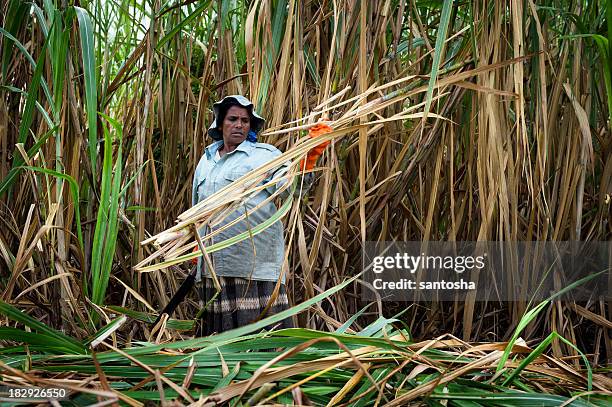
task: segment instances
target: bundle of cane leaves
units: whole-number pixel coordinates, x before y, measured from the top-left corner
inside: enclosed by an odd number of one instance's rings
[[[202,252],[191,252],[198,244],[194,231],[204,230],[207,226],[211,228],[221,223],[229,214],[243,206],[244,202],[264,189],[278,185],[275,192],[252,210],[256,210],[278,197],[293,185],[288,181],[297,175],[297,165],[292,164],[284,175],[263,184],[269,173],[285,165],[287,161],[304,154],[310,149],[322,141],[329,140],[333,137],[327,135],[319,139],[304,141],[286,153],[249,173],[207,198],[179,216],[177,224],[173,227],[144,241],[143,245],[151,243],[160,248],[155,252],[136,266],[136,270],[143,272],[153,271],[199,257]],[[277,212],[269,219],[247,231],[224,241],[206,247],[206,253],[212,253],[244,240],[259,233],[283,217],[290,208],[293,195],[289,194]],[[203,236],[201,240],[207,240],[229,228],[248,217],[246,212],[234,220]],[[165,261],[152,265],[147,265],[160,257]]]
[[[506,406],[510,405],[539,406],[609,406],[612,379],[600,374],[586,375],[574,366],[543,354],[541,346],[529,347],[521,339],[512,344],[503,342],[470,344],[448,335],[421,342],[410,341],[408,331],[394,328],[392,319],[380,318],[359,332],[349,333],[346,325],[331,333],[299,328],[257,333],[264,326],[286,316],[278,314],[256,323],[209,337],[171,342],[165,344],[135,343],[128,348],[102,340],[87,352],[68,346],[52,350],[48,347],[7,347],[0,351],[0,372],[4,385],[60,387],[66,389],[73,405],[120,402],[125,405],[140,406],[150,402],[172,402],[176,405],[210,406],[219,405],[268,405],[276,403],[295,405],[398,406],[414,403],[453,406]],[[504,350],[510,345],[510,358],[504,360]],[[51,328],[43,327],[50,335],[56,333]],[[29,338],[24,335],[20,340],[28,344]],[[299,306],[282,313],[294,313]],[[501,361],[503,370],[495,372]],[[319,300],[330,292],[317,295]],[[33,321],[21,321],[31,325]]]

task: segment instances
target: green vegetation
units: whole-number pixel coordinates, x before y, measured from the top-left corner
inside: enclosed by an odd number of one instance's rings
[[[604,405],[610,402],[609,360],[612,356],[610,304],[601,298],[579,304],[551,300],[530,308],[527,303],[483,303],[471,297],[450,302],[391,304],[363,308],[359,275],[363,241],[612,240],[612,144],[611,140],[612,95],[612,3],[601,1],[320,1],[105,1],[5,0],[0,5],[0,374],[4,382],[69,383],[76,404],[119,399],[126,404],[175,399],[184,404],[214,393],[207,402],[245,403],[258,392],[259,402],[307,404],[305,396],[315,405],[404,405],[413,401],[433,405]],[[178,308],[173,318],[154,328],[150,324],[186,275],[184,260],[197,256],[193,239],[178,228],[168,241],[155,240],[180,222],[199,225],[190,209],[192,174],[206,144],[213,100],[235,92],[249,96],[267,121],[262,140],[278,146],[295,165],[310,145],[301,141],[307,125],[326,115],[334,123],[333,143],[320,161],[315,184],[301,199],[284,200],[281,208],[288,246],[288,290],[300,328],[268,334],[258,332],[271,321],[208,338],[193,338],[193,319],[199,309],[195,293]],[[232,206],[262,174],[252,174],[222,195],[223,205]]]

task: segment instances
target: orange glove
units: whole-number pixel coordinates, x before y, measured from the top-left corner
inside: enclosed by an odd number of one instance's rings
[[[191,259],[190,261],[192,265],[197,265],[198,263],[198,257]],[[199,247],[197,246],[193,249],[192,253],[199,252],[200,252]]]
[[[307,154],[306,159],[302,159],[300,163],[300,170],[312,170],[315,166],[318,159],[322,154],[325,149],[330,143],[330,141],[326,141],[312,148]],[[322,123],[318,123],[309,129],[308,137],[314,138],[324,134],[332,132],[334,130],[326,124]]]

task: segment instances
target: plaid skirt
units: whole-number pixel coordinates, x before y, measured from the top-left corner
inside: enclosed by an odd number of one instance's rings
[[[274,303],[264,315],[262,314],[274,290],[276,282],[272,281],[251,280],[235,277],[218,277],[221,287],[221,291],[212,303],[203,311],[198,332],[199,336],[206,336],[240,327],[255,321],[288,309],[288,300],[284,284],[281,284],[278,295]],[[200,299],[206,304],[216,293],[216,289],[211,278],[203,278],[199,288]],[[290,317],[265,328],[269,329],[277,329],[292,328],[293,324]]]

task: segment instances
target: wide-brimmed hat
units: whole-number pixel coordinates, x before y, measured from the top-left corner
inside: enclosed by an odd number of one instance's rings
[[[218,128],[217,120],[220,114],[221,108],[227,109],[232,106],[242,106],[248,110],[250,117],[250,129],[258,133],[263,127],[265,120],[255,112],[253,103],[248,99],[241,95],[230,95],[213,104],[214,119],[208,130],[208,134],[212,137],[213,140],[220,140],[223,138],[222,133]]]

